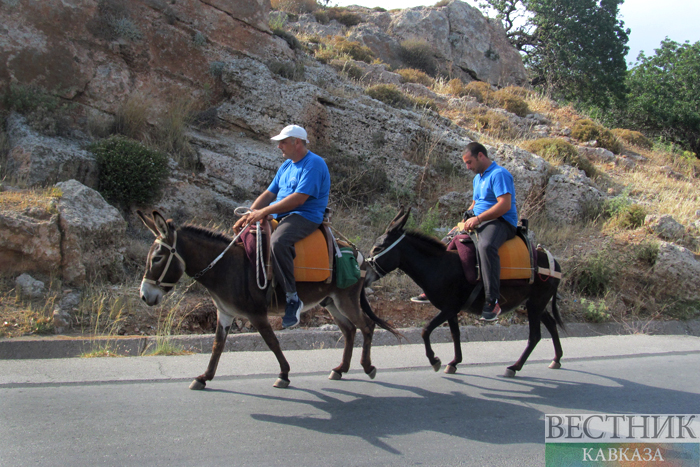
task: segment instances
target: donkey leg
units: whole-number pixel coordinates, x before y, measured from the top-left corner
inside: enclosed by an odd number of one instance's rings
[[[507,367],[504,376],[513,377],[517,371],[520,371],[537,344],[541,340],[540,317],[541,311],[536,309],[529,301],[527,306],[529,325],[529,336],[526,348],[518,360],[514,365]]]
[[[211,380],[214,378],[220,357],[225,345],[225,342],[233,322],[233,318],[217,311],[217,323],[214,343],[210,360],[205,373],[195,378],[188,388],[194,390],[203,390],[206,386],[206,382]]]
[[[437,372],[441,366],[441,360],[435,356],[434,352],[431,347],[430,340],[430,335],[434,329],[441,325],[450,318],[453,314],[443,310],[426,325],[422,331],[421,335],[423,339],[426,350],[426,355],[433,369]]]
[[[462,362],[462,357],[460,337],[460,331],[458,321],[458,316],[456,315],[447,320],[450,327],[450,330],[453,341],[455,355],[453,360],[449,363],[447,365],[444,371],[447,374],[452,374],[456,373],[456,368],[458,364]]]
[[[328,303],[326,307],[341,331],[345,339],[342,360],[340,365],[332,369],[328,379],[335,380],[339,380],[342,378],[342,374],[349,371],[353,350],[354,341],[356,333],[356,327],[351,321],[338,310],[334,303]]]
[[[371,349],[373,337],[373,333],[375,329],[375,323],[368,318],[365,318],[366,326],[361,328],[361,331],[363,335],[363,343],[361,360],[361,364],[366,374],[372,379],[376,377],[377,369],[371,363]]]
[[[550,334],[551,336],[555,351],[555,356],[553,360],[549,366],[549,368],[553,369],[557,369],[561,368],[561,363],[560,361],[563,355],[561,344],[556,325],[556,322],[552,316],[546,311],[541,315],[541,320]]]
[[[273,352],[277,359],[280,366],[280,372],[276,381],[273,386],[279,388],[285,388],[289,386],[290,382],[289,377],[290,366],[283,354],[278,340],[270,324],[266,314],[251,316],[250,319],[251,324],[256,328],[270,350]]]

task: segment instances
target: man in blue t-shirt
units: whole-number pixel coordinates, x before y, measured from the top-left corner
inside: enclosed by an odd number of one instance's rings
[[[307,133],[301,126],[291,125],[284,128],[281,133],[271,139],[278,142],[278,146],[286,160],[281,166],[267,190],[262,193],[251,206],[251,213],[244,216],[233,226],[236,231],[271,215],[279,221],[278,226],[271,238],[271,251],[275,273],[286,293],[286,304],[283,327],[290,328],[299,324],[301,312],[305,304],[297,296],[293,262],[295,255],[294,244],[314,232],[320,226],[328,203],[330,187],[330,175],[324,159],[305,148],[308,142]]]
[[[495,321],[501,311],[498,301],[500,290],[500,261],[498,250],[505,242],[515,236],[517,223],[516,199],[513,177],[507,170],[488,158],[487,151],[482,144],[471,142],[467,147],[462,157],[468,169],[476,174],[473,183],[473,201],[469,208],[474,215],[465,220],[465,230],[476,230],[478,237],[478,247],[481,264],[481,269],[486,299],[482,312],[481,321]]]

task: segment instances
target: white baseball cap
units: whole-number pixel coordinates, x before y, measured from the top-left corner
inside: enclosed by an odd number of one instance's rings
[[[279,135],[272,137],[271,140],[280,141],[290,137],[293,137],[304,140],[306,143],[310,143],[307,137],[307,133],[305,129],[297,125],[289,125],[282,130]]]

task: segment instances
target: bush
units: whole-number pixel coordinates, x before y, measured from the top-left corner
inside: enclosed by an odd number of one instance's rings
[[[194,108],[194,102],[187,98],[182,98],[169,103],[166,110],[157,123],[155,130],[156,138],[155,143],[160,150],[168,154],[180,164],[184,169],[200,171],[203,170],[203,166],[196,151],[191,145],[187,136],[187,128],[193,121],[195,117],[193,110]]]
[[[645,241],[636,246],[635,255],[638,260],[643,262],[653,267],[657,259],[659,251],[659,243],[654,241]]]
[[[332,181],[331,186],[331,196],[335,202],[346,206],[359,203],[366,203],[375,199],[379,195],[387,191],[389,183],[385,170],[379,164],[368,164],[358,156],[341,154],[336,148],[332,147],[320,152],[324,157],[328,166]]]
[[[400,45],[399,54],[400,59],[406,64],[408,68],[412,68],[421,70],[431,76],[436,76],[436,64],[432,47],[425,41],[412,40],[402,41]]]
[[[582,260],[572,268],[571,276],[569,282],[573,290],[585,295],[598,297],[604,295],[613,279],[616,273],[612,265],[614,261],[610,256],[609,252],[602,250],[596,254],[588,257]]]
[[[365,92],[371,97],[393,107],[400,108],[405,108],[412,105],[412,101],[393,84],[379,84],[367,88]]]
[[[529,112],[528,104],[520,97],[505,89],[501,89],[493,93],[493,100],[502,108],[521,117],[525,117]]]
[[[620,128],[611,130],[614,136],[628,144],[639,147],[645,149],[651,149],[653,146],[653,142],[640,132],[626,129],[618,129]]]
[[[108,200],[126,209],[135,205],[145,205],[157,199],[161,192],[163,183],[168,175],[168,157],[163,153],[152,150],[137,142],[120,136],[114,136],[90,145],[89,149],[95,156],[100,172],[99,176],[98,191]]]
[[[324,63],[327,63],[334,59],[352,58],[353,60],[371,63],[375,58],[374,53],[367,47],[362,45],[358,42],[354,41],[350,41],[343,37],[339,36],[335,36],[328,42],[322,45],[315,53],[316,59]]]
[[[475,97],[479,103],[488,103],[493,93],[491,87],[488,83],[477,81],[472,81],[466,85],[465,91],[467,96]]]
[[[499,137],[510,138],[516,137],[518,132],[510,123],[509,119],[500,113],[488,110],[484,115],[480,115],[476,117],[476,126],[478,131],[487,133],[488,134]]]
[[[460,97],[468,95],[466,88],[463,82],[459,78],[454,78],[447,83],[446,89],[448,93],[455,96]]]
[[[274,61],[268,64],[268,68],[274,73],[286,79],[297,81],[303,81],[305,74],[305,68],[303,63],[290,61],[286,62],[278,61]]]
[[[333,7],[326,10],[329,21],[334,20],[347,27],[351,27],[361,23],[361,18],[356,14],[349,11],[345,8]]]
[[[536,140],[526,141],[521,144],[522,148],[543,158],[554,165],[562,164],[567,164],[575,167],[585,172],[587,176],[591,178],[597,175],[597,171],[590,161],[586,158],[581,156],[573,145],[562,139],[554,138],[541,138]]]
[[[605,148],[616,154],[619,154],[623,148],[622,144],[611,131],[587,119],[582,119],[575,122],[572,131],[571,136],[579,141],[583,142],[596,141],[596,146]]]
[[[272,30],[274,35],[279,37],[286,41],[292,50],[301,49],[301,44],[298,40],[292,33],[288,32],[280,28],[276,28]]]
[[[13,110],[25,116],[30,127],[44,134],[51,136],[69,134],[71,123],[69,113],[74,105],[66,103],[58,97],[50,93],[43,87],[31,85],[11,84],[5,88],[5,93],[3,97],[3,107],[7,110]]]
[[[349,78],[354,79],[359,81],[363,78],[364,74],[364,70],[350,61],[334,60],[330,63],[332,67]]]
[[[275,10],[283,11],[296,14],[311,13],[317,10],[319,6],[316,0],[271,0],[271,8]]]
[[[603,208],[606,215],[611,218],[610,224],[625,229],[635,229],[642,226],[647,213],[644,207],[638,204],[633,203],[629,196],[629,190],[625,189],[621,194],[611,199],[606,200]]]
[[[427,87],[434,86],[435,80],[424,72],[420,70],[409,68],[403,68],[395,71],[402,77],[405,82],[422,84]]]

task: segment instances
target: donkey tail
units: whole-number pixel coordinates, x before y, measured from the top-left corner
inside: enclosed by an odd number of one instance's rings
[[[552,313],[555,320],[557,324],[561,329],[566,331],[566,328],[564,324],[560,314],[556,303],[557,299],[558,291],[558,283],[554,290],[552,298]],[[562,271],[559,265],[555,260],[555,270]]]
[[[393,334],[400,342],[402,338],[406,339],[405,336],[384,320],[378,317],[373,311],[367,299],[365,291],[363,286],[361,289],[360,300],[361,307],[364,313],[369,317],[380,327]]]

